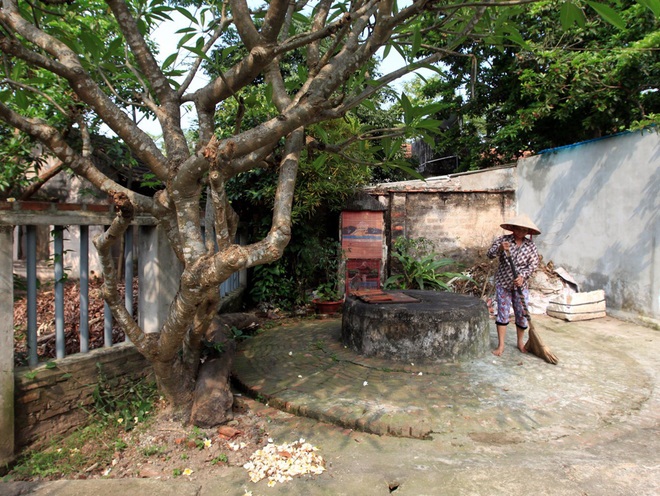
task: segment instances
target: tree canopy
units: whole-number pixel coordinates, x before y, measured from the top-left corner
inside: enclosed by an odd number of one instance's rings
[[[456,155],[460,160],[459,170],[485,167],[512,161],[522,155],[657,123],[660,119],[660,21],[660,2],[627,0],[599,5],[592,2],[561,3],[551,0],[544,0],[520,10],[507,21],[514,24],[518,34],[502,44],[491,44],[472,39],[443,60],[443,69],[437,76],[409,88],[419,101],[441,101],[445,104],[437,115],[450,123],[433,144],[437,156]]]

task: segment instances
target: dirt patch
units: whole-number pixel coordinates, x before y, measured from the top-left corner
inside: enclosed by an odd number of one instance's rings
[[[15,481],[35,481],[40,480],[118,478],[154,478],[166,480],[184,477],[192,480],[216,477],[229,467],[241,467],[248,462],[253,453],[268,444],[267,420],[250,409],[246,400],[239,396],[234,400],[234,419],[223,425],[207,429],[184,425],[179,421],[173,420],[162,404],[158,407],[153,417],[144,423],[127,432],[122,430],[120,425],[107,427],[104,432],[85,442],[71,441],[75,435],[41,451],[42,456],[49,456],[52,461],[48,470],[42,470],[21,460],[8,475],[8,479]],[[112,419],[119,424],[122,419]]]
[[[203,478],[214,476],[229,466],[243,466],[254,452],[268,443],[268,436],[265,421],[245,406],[244,402],[237,400],[234,406],[235,418],[226,424],[213,429],[202,429],[183,425],[167,417],[162,411],[147,430],[138,429],[125,436],[126,448],[116,452],[108,467],[99,467],[86,476],[94,478],[103,476],[115,478],[138,477],[169,479],[184,476]],[[81,479],[84,474],[77,474]]]

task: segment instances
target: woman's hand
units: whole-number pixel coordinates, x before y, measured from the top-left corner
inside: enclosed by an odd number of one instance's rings
[[[500,247],[500,251],[509,251],[510,247],[510,242],[506,241],[503,241]]]
[[[524,280],[522,276],[518,276],[515,280],[514,278],[514,286],[517,287],[522,287],[524,283]]]

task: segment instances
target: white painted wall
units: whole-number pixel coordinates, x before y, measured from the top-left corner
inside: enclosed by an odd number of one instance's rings
[[[554,150],[547,153],[519,160],[517,168],[518,184],[516,193],[518,212],[529,214],[543,233],[534,239],[546,262],[551,261],[568,270],[580,285],[581,292],[604,288],[609,310],[617,310],[653,319],[660,319],[660,136],[655,130],[625,134]]]

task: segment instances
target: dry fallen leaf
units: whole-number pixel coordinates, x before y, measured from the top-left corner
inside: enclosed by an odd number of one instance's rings
[[[243,433],[239,430],[229,426],[220,426],[217,431],[219,436],[220,437],[226,440],[230,440],[239,435]]]

